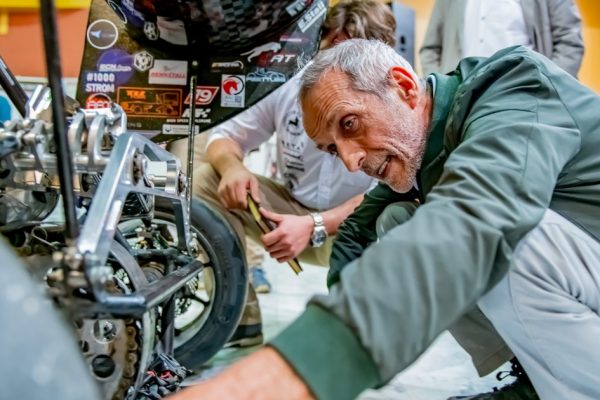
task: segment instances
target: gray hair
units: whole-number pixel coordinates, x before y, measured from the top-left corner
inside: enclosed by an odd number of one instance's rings
[[[391,87],[389,72],[390,68],[397,66],[404,67],[418,83],[419,87],[423,87],[423,83],[408,62],[392,48],[378,40],[350,39],[338,44],[329,49],[321,51],[308,66],[302,75],[299,96],[301,101],[307,92],[317,84],[325,73],[335,70],[345,73],[349,77],[352,88],[356,90],[373,94],[384,98],[389,91],[382,89]]]

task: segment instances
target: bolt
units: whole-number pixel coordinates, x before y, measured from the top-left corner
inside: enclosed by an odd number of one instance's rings
[[[144,156],[137,152],[134,155],[132,164],[133,180],[135,185],[140,181],[143,176],[145,172],[145,168],[147,163]]]
[[[90,274],[90,280],[94,282],[98,282],[102,284],[103,284],[108,281],[111,277],[113,272],[112,268],[108,266],[102,266],[104,267],[97,266],[99,267],[92,268]]]
[[[92,369],[95,375],[101,378],[108,378],[114,373],[115,369],[115,364],[113,360],[109,356],[103,355],[99,355],[92,360]]]
[[[117,330],[115,325],[109,321],[105,320],[99,320],[94,323],[93,331],[96,338],[100,341],[107,342],[112,340],[116,336]]]
[[[187,187],[187,180],[186,176],[183,172],[179,172],[178,177],[178,187],[177,185],[178,194],[184,193]]]
[[[192,256],[195,257],[200,253],[200,246],[197,240],[198,239],[192,238],[188,244],[188,248],[191,253]]]

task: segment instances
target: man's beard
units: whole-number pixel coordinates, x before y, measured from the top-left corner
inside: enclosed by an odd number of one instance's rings
[[[397,118],[390,129],[385,136],[385,140],[382,147],[387,150],[382,150],[372,156],[363,164],[362,168],[364,172],[373,177],[378,178],[378,170],[385,161],[388,156],[392,156],[390,161],[397,166],[399,160],[403,168],[402,171],[391,171],[384,180],[394,191],[401,193],[408,192],[411,188],[415,186],[417,173],[421,166],[426,144],[426,127],[419,118]]]

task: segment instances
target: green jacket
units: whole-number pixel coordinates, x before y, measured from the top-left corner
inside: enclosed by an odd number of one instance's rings
[[[501,51],[488,59],[464,59],[449,76],[433,75],[434,99],[428,144],[418,179],[422,204],[408,221],[394,228],[376,243],[373,222],[387,205],[398,200],[398,195],[382,185],[373,190],[340,230],[332,261],[337,266],[349,262],[328,295],[313,298],[304,314],[271,343],[288,361],[319,399],[352,399],[365,388],[381,385],[412,363],[442,331],[453,325],[461,315],[472,308],[480,297],[504,276],[510,264],[512,252],[523,236],[535,227],[548,207],[568,218],[597,240],[600,236],[600,98],[545,58],[520,46]]]

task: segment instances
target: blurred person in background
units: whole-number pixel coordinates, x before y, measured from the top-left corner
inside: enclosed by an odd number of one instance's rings
[[[522,45],[544,55],[573,76],[577,76],[584,53],[580,12],[573,0],[436,0],[420,52],[421,68],[424,76],[433,72],[446,73],[454,69],[459,60],[471,56],[488,57],[500,49],[515,45]]]

